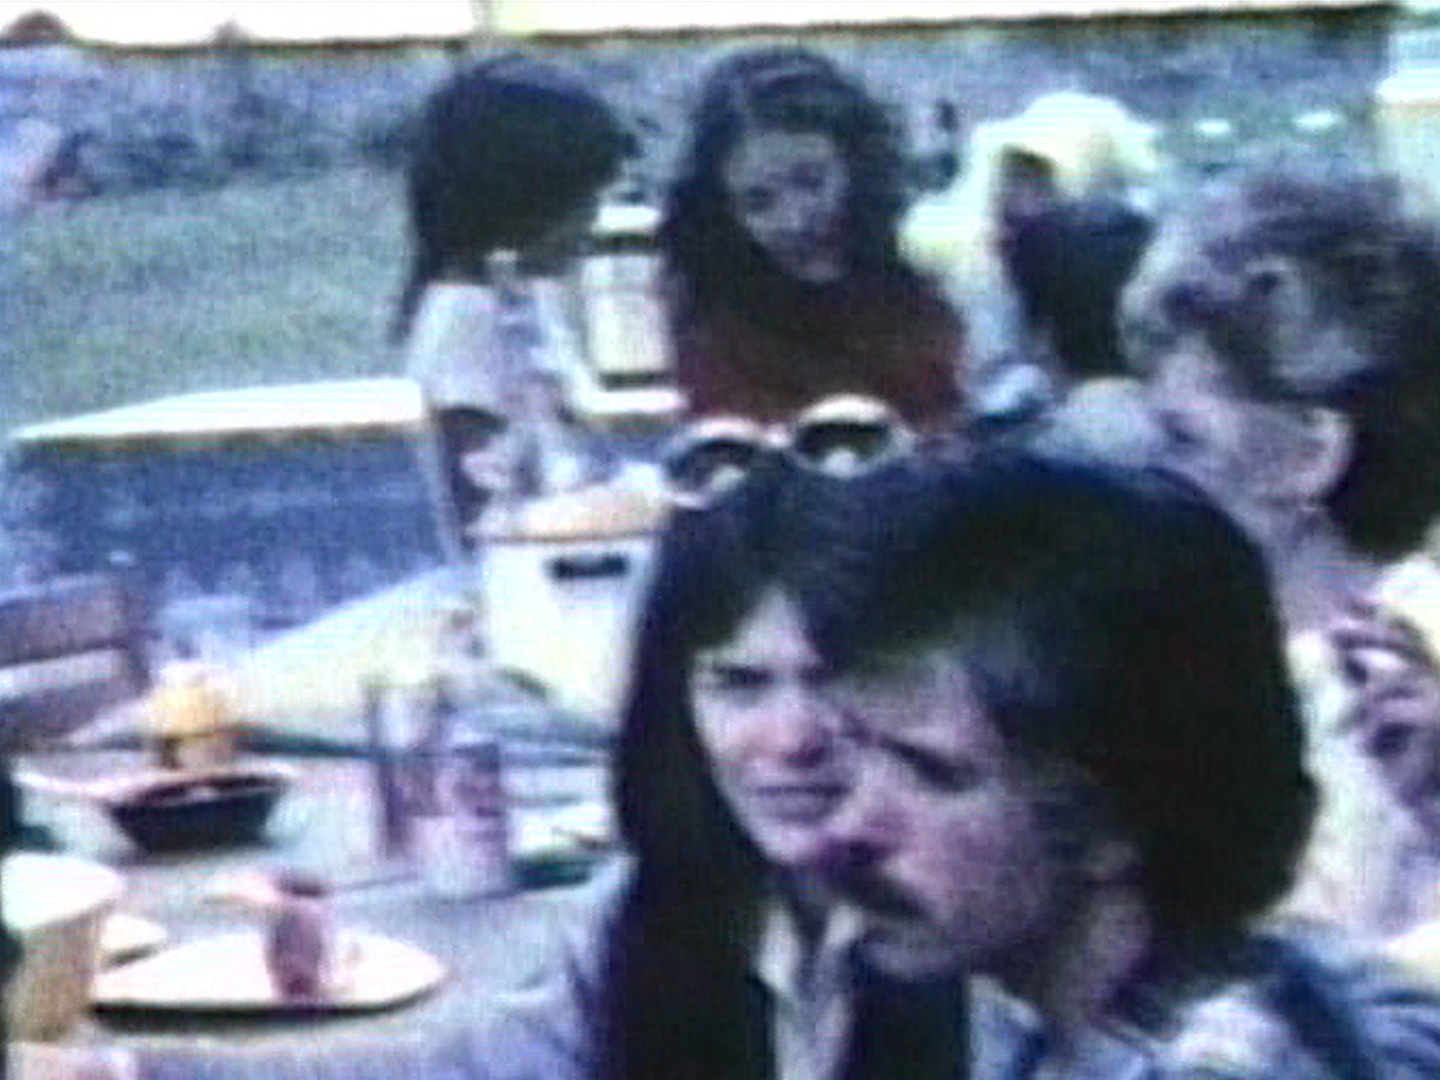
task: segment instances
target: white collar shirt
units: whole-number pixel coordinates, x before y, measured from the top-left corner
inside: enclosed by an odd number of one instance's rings
[[[762,921],[753,968],[754,975],[769,992],[773,1008],[771,1023],[777,1080],[837,1080],[843,1068],[853,1020],[853,982],[849,956],[862,928],[858,911],[845,905],[830,909],[816,947],[808,950],[790,905],[776,900],[767,906]]]

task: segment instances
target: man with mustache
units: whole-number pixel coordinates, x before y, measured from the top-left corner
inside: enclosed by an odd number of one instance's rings
[[[1186,485],[1150,476],[1123,477],[1073,467],[1013,461],[957,475],[950,517],[912,540],[906,560],[875,581],[867,631],[830,693],[846,716],[854,763],[852,788],[827,825],[829,871],[839,887],[868,911],[859,949],[870,965],[920,982],[963,970],[986,977],[971,1020],[972,1076],[990,1079],[1138,1077],[1415,1078],[1440,1071],[1440,1003],[1371,957],[1316,930],[1263,924],[1266,908],[1285,892],[1314,814],[1315,789],[1304,767],[1303,736],[1261,555],[1235,525]]]

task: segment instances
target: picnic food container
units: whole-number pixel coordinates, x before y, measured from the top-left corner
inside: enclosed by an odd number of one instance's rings
[[[58,797],[91,802],[137,847],[148,852],[176,852],[257,843],[276,805],[294,781],[295,771],[279,763],[258,760],[205,768],[144,770],[92,780],[76,780],[28,772],[17,773],[15,781],[25,788]]]
[[[275,806],[288,787],[288,779],[279,774],[255,770],[237,769],[214,774],[182,775],[133,791],[127,796],[105,804],[112,822],[141,849],[153,852],[191,850],[257,842]]]
[[[652,560],[655,535],[663,523],[664,511],[656,495],[639,483],[623,481],[555,495],[527,505],[514,516],[486,519],[480,530],[479,586],[484,599],[484,636],[490,658],[497,668],[523,675],[543,687],[552,706],[608,724],[616,721],[625,687],[634,628]]]

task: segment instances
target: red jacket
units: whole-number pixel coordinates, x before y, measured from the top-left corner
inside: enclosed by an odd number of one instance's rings
[[[700,314],[681,299],[671,303],[673,354],[677,383],[686,397],[690,417],[733,413],[766,422],[783,421],[819,399],[842,392],[878,397],[893,406],[909,423],[926,430],[952,429],[963,421],[964,410],[958,384],[963,350],[963,322],[939,292],[919,278],[880,279],[855,276],[833,287],[798,291],[785,325],[768,325],[723,306]]]

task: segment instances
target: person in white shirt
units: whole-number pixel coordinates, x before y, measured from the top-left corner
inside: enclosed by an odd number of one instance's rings
[[[393,333],[404,345],[407,371],[420,385],[434,422],[437,455],[435,484],[442,531],[453,556],[474,547],[468,530],[493,497],[530,495],[573,486],[585,471],[567,433],[561,389],[580,352],[560,276],[577,253],[597,213],[602,189],[618,174],[629,141],[610,107],[578,78],[553,65],[518,54],[507,54],[478,63],[450,77],[429,96],[419,114],[406,179],[413,262],[398,304]]]

